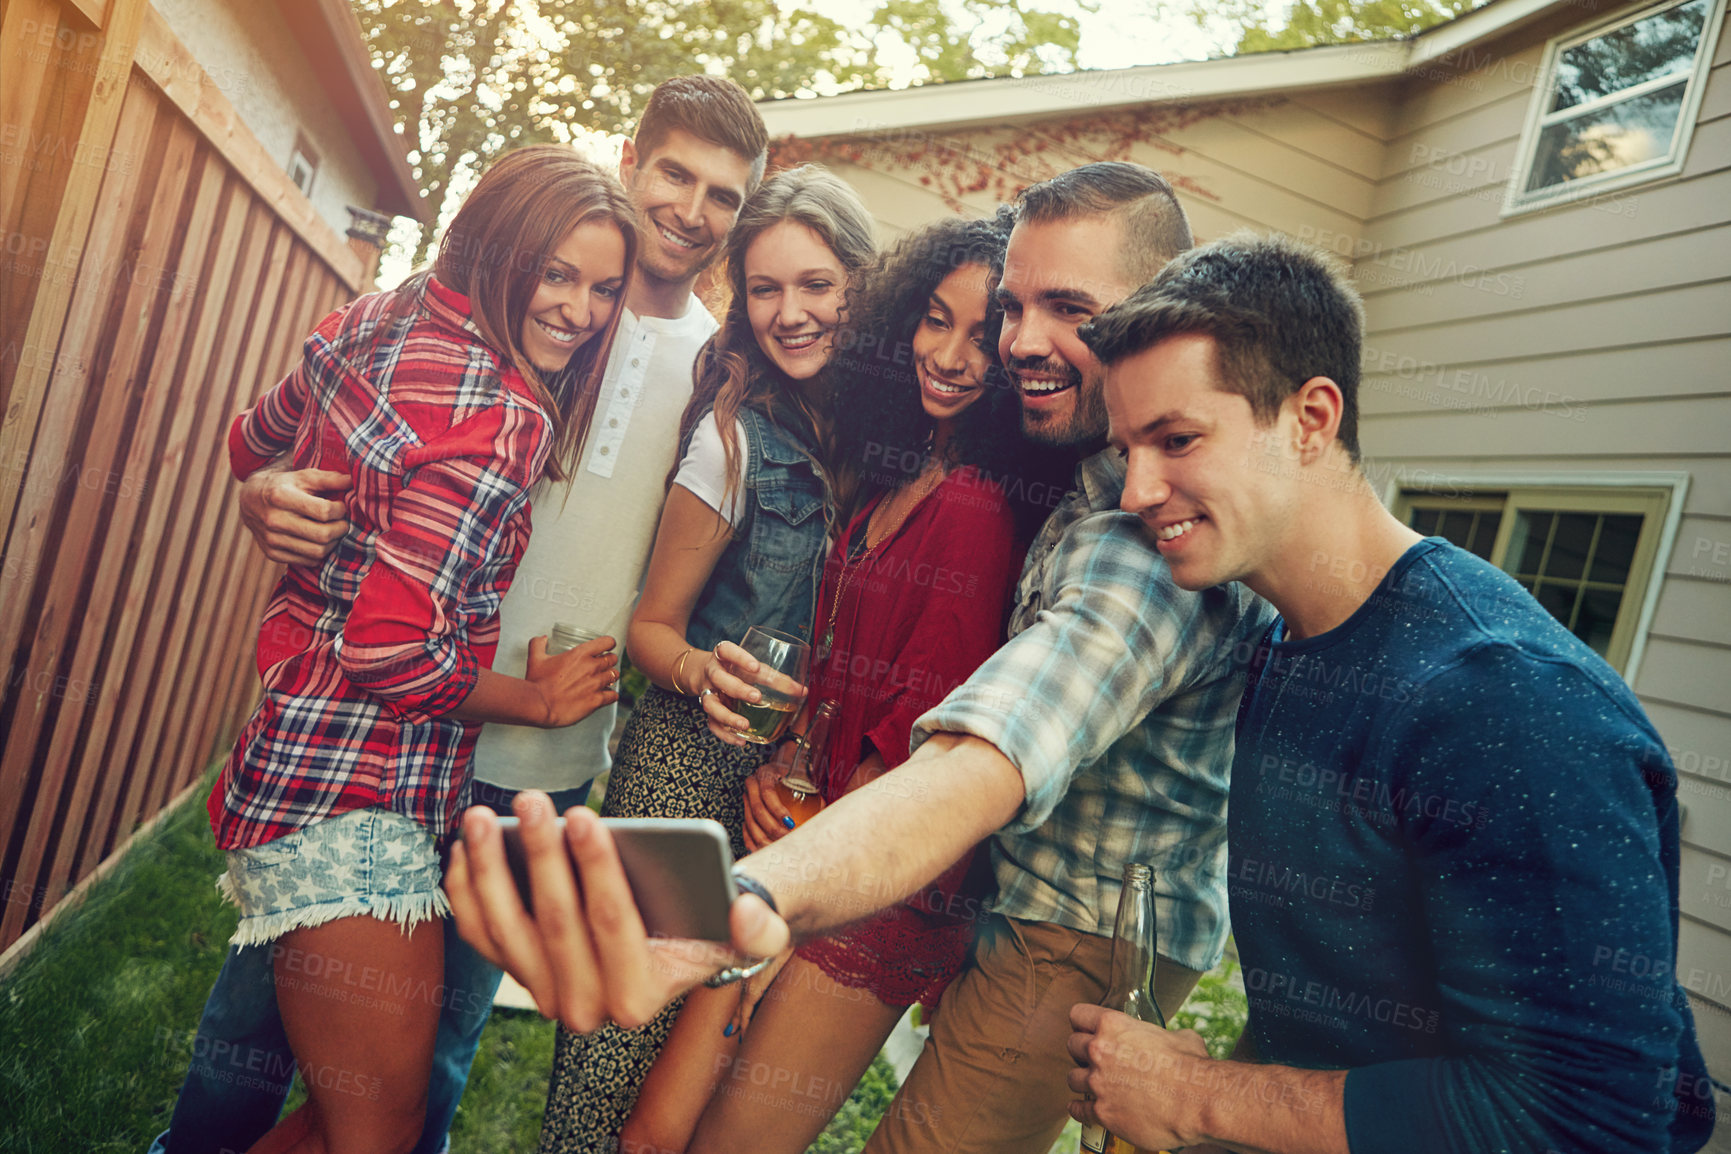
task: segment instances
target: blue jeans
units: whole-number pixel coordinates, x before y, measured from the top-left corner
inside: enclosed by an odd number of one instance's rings
[[[193,1045],[193,1056],[167,1131],[157,1136],[148,1154],[242,1154],[275,1125],[294,1078],[294,1061],[277,1006],[271,946],[231,947],[206,1004]],[[503,974],[459,938],[452,920],[445,920],[445,990],[437,1030],[424,1128],[413,1154],[436,1154],[445,1149],[448,1133]],[[474,782],[474,801],[508,815],[514,793]],[[560,812],[585,801],[589,785],[551,795]]]

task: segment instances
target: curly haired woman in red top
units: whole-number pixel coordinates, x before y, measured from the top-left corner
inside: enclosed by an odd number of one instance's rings
[[[544,146],[511,152],[485,173],[444,234],[433,268],[392,291],[362,297],[325,318],[305,343],[302,364],[235,422],[228,440],[234,472],[242,479],[281,454],[347,485],[348,534],[321,564],[287,569],[266,610],[257,654],[264,693],[213,790],[208,809],[229,869],[219,883],[243,914],[233,942],[272,950],[279,1009],[310,1099],[253,1147],[254,1152],[406,1152],[420,1134],[442,986],[440,847],[453,830],[480,721],[567,726],[614,697],[612,659],[575,652],[549,658],[538,640],[524,680],[491,671],[498,607],[528,536],[530,486],[575,458],[592,409],[635,254],[633,212],[617,182],[567,148]]]
[[[815,782],[828,801],[890,771],[908,757],[910,727],[999,646],[1024,543],[1005,481],[1026,482],[1035,461],[1019,434],[1020,402],[997,370],[992,299],[1008,230],[1008,222],[951,220],[929,226],[904,239],[851,293],[834,357],[836,459],[848,468],[837,484],[853,515],[828,563],[819,599],[808,705],[833,700],[837,708]],[[773,979],[741,1042],[738,1029],[754,991],[729,988],[693,993],[622,1137],[623,1149],[803,1151],[824,1127],[910,1004],[934,1005],[963,962],[990,873],[969,855],[925,891],[881,914],[800,948]],[[746,781],[745,841],[754,850],[785,834],[792,822],[774,789],[792,746]],[[792,1095],[765,1091],[753,1074],[789,1070],[802,1088]]]

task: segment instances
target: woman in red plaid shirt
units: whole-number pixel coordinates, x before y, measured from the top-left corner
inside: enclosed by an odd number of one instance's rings
[[[511,152],[484,174],[443,237],[433,268],[395,290],[363,297],[329,315],[306,341],[302,364],[233,424],[228,443],[239,479],[287,452],[296,468],[329,469],[333,488],[347,488],[348,534],[320,565],[287,569],[266,610],[257,653],[264,697],[235,746],[208,803],[217,842],[229,855],[220,887],[242,910],[234,943],[272,949],[279,1006],[310,1100],[257,1144],[254,1151],[406,1152],[418,1138],[444,985],[440,849],[453,831],[481,721],[567,726],[616,697],[614,659],[589,647],[548,658],[543,638],[532,644],[527,680],[492,672],[498,609],[529,534],[529,488],[578,458],[635,256],[633,212],[620,185],[566,147],[542,146]]]

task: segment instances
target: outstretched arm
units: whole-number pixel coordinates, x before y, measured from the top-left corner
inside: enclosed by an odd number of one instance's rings
[[[496,822],[483,807],[469,810],[445,880],[461,936],[526,986],[545,1015],[559,1017],[571,1030],[590,1031],[606,1021],[638,1025],[676,996],[727,963],[727,952],[706,943],[650,941],[629,895],[612,841],[593,814],[579,807],[569,812],[564,843],[544,815],[550,808],[544,796],[529,791],[518,800],[535,913],[525,911],[509,874]],[[979,739],[938,734],[902,767],[841,799],[787,837],[741,861],[740,870],[772,893],[783,917],[773,916],[755,897],[741,897],[733,911],[734,948],[741,954],[765,956],[785,946],[789,929],[805,937],[848,923],[895,902],[935,877],[975,843],[1010,820],[1022,803],[1021,776],[1003,755]]]

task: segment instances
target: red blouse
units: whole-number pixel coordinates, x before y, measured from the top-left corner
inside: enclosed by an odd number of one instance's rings
[[[816,635],[821,642],[834,627],[831,648],[815,662],[811,692],[839,703],[816,782],[828,802],[840,797],[858,764],[875,750],[891,770],[907,759],[912,723],[960,684],[1003,642],[1005,619],[1019,569],[1011,509],[1000,488],[970,467],[954,470],[917,506],[889,539],[863,554],[856,549],[876,501],[854,519],[828,561],[819,600]],[[991,883],[988,856],[975,848],[929,886],[900,904],[834,935],[808,942],[797,952],[843,985],[866,988],[888,1005],[933,1004],[961,966]]]

